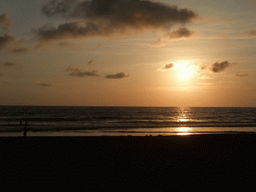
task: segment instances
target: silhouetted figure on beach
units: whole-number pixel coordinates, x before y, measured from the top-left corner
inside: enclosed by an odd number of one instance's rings
[[[24,135],[25,137],[28,129],[27,128],[27,120],[25,120]]]

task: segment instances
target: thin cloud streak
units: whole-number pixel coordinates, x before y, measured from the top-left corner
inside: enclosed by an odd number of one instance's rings
[[[90,60],[88,63],[88,65],[93,65],[94,64],[94,60]]]
[[[183,27],[182,27],[177,30],[173,31],[169,33],[168,34],[168,35],[170,39],[175,39],[184,37],[188,37],[192,35],[193,32],[189,31],[187,28]]]
[[[48,83],[39,83],[35,85],[37,86],[48,87],[53,85],[49,83]]]
[[[95,76],[99,76],[99,72],[97,70],[89,71],[84,71],[80,69],[70,66],[64,71],[70,71],[72,72],[68,75],[70,76],[83,77],[87,77],[92,76],[90,77]]]
[[[152,43],[151,42],[151,46],[156,47],[161,47],[165,45],[159,37],[157,40],[158,41],[156,41]]]
[[[256,36],[256,29],[250,29],[252,30],[248,30],[244,32],[247,36]]]
[[[14,49],[10,52],[15,53],[26,53],[30,51],[28,48],[16,48],[18,49]]]
[[[16,65],[16,63],[12,62],[5,62],[1,63],[0,61],[0,67],[12,67]]]
[[[246,74],[236,74],[237,77],[248,77],[250,75]]]

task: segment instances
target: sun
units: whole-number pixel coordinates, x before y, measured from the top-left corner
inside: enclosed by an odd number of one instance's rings
[[[188,62],[180,62],[176,64],[175,63],[175,68],[176,68],[178,72],[179,78],[183,79],[187,79],[191,77],[193,75],[194,71],[193,67],[191,64],[190,66]]]

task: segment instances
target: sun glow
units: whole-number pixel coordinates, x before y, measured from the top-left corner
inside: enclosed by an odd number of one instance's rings
[[[183,79],[187,79],[191,77],[193,74],[194,70],[192,65],[190,65],[186,62],[181,62],[176,64],[175,63],[175,68],[178,70],[179,78]]]

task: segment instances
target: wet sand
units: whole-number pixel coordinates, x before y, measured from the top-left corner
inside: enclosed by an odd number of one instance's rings
[[[254,156],[256,149],[256,134],[221,134],[219,135],[193,135],[183,136],[133,137],[129,136],[125,137],[0,137],[3,171],[1,175],[4,183],[82,183],[86,188],[103,187],[132,187],[139,186],[153,187],[165,189],[166,186],[171,187],[197,187],[202,188],[206,185],[208,190],[216,186],[220,188],[226,187],[243,186],[252,187],[255,182],[255,161]]]

